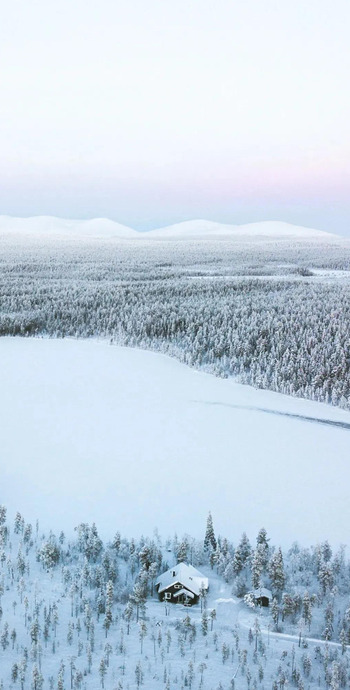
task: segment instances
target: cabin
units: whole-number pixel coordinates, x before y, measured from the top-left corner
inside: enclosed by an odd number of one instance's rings
[[[207,591],[209,587],[209,580],[199,571],[191,565],[181,562],[168,570],[157,579],[155,585],[158,595],[160,601],[167,601],[171,603],[180,603],[186,606],[191,606],[199,601],[200,594],[203,589]]]
[[[261,587],[256,589],[252,592],[254,599],[255,604],[258,606],[265,607],[269,607],[270,603],[272,600],[272,595],[271,591],[265,588]]]

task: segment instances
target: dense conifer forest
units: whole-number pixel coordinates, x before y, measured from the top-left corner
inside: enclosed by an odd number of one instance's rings
[[[88,338],[97,336],[110,339],[119,344],[161,350],[190,365],[221,376],[234,376],[238,381],[259,387],[350,408],[350,251],[347,243],[339,241],[259,241],[251,242],[202,240],[194,242],[148,241],[65,241],[48,243],[31,240],[17,242],[3,238],[0,260],[0,335],[10,335]]]

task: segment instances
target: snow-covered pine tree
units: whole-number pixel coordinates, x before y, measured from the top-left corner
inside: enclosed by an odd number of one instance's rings
[[[0,505],[0,526],[2,526],[6,523],[6,519],[7,511],[6,507],[2,505]]]
[[[306,625],[308,625],[308,628],[310,632],[310,630],[312,619],[312,611],[311,600],[308,591],[305,591],[303,598],[302,608],[303,616]]]
[[[285,575],[283,558],[281,548],[279,548],[272,556],[270,561],[268,570],[271,581],[273,591],[277,594],[278,598],[280,599],[285,583]]]
[[[260,544],[253,553],[251,561],[251,566],[252,584],[254,589],[258,589],[261,585],[261,581],[262,575],[264,571],[265,557],[265,553],[264,548]]]
[[[204,540],[204,550],[207,551],[211,550],[215,551],[217,547],[217,542],[215,536],[212,516],[210,511],[207,520],[205,537]]]
[[[263,562],[264,570],[267,566],[269,557],[269,543],[268,545],[269,540],[267,537],[267,533],[265,528],[260,528],[257,538],[257,547],[260,551]]]
[[[183,562],[187,562],[188,558],[189,545],[188,540],[185,536],[181,541],[178,546],[176,556],[178,564],[179,563]]]
[[[43,675],[41,673],[36,664],[35,663],[32,669],[32,690],[42,690],[44,681]]]

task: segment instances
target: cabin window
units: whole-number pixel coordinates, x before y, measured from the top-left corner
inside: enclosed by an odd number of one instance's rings
[[[181,585],[179,584],[175,584],[174,587],[174,589],[180,589],[181,587]]]
[[[171,599],[171,594],[170,592],[166,592],[164,595],[164,599]]]

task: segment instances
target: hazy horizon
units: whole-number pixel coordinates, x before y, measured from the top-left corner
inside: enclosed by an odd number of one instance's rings
[[[0,143],[2,159],[0,169],[0,214],[16,216],[50,215],[68,218],[106,217],[142,231],[197,217],[235,225],[274,219],[350,237],[350,136],[350,96],[347,86],[350,63],[348,33],[350,6],[347,0],[287,0],[282,4],[274,0],[218,0],[215,6],[208,0],[180,0],[175,4],[170,0],[105,0],[89,6],[82,0],[36,0],[35,4],[20,0],[4,7],[0,32]]]
[[[46,218],[56,220],[61,220],[63,223],[73,221],[79,222],[98,221],[111,221],[141,233],[147,233],[153,230],[160,230],[169,227],[169,228],[189,223],[212,223],[220,225],[226,225],[234,227],[239,227],[270,224],[284,224],[291,225],[297,228],[302,226],[307,230],[314,230],[324,232],[330,232],[335,235],[348,239],[350,236],[340,232],[336,233],[307,225],[297,224],[293,224],[280,219],[263,219],[255,221],[240,223],[223,222],[207,218],[185,218],[179,221],[165,223],[162,225],[150,225],[146,228],[144,224],[136,224],[133,226],[127,223],[122,223],[117,219],[110,218],[106,216],[92,217],[83,218],[79,217],[76,218],[63,216],[56,216],[49,214],[40,214],[33,216],[18,216],[3,214],[0,213],[0,218],[7,218],[15,220],[30,220],[36,218]]]

